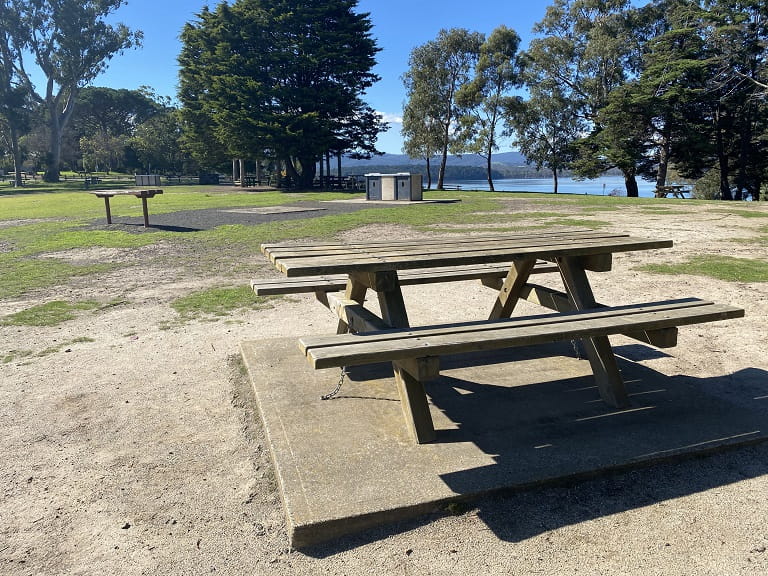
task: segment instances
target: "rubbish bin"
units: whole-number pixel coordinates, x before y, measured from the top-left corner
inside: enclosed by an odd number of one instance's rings
[[[381,181],[381,174],[365,174],[366,184],[366,200],[382,200]]]

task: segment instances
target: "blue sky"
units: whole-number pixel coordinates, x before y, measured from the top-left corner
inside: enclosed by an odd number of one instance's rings
[[[442,28],[463,28],[488,34],[497,26],[503,24],[517,31],[525,47],[530,39],[532,26],[543,18],[550,0],[525,0],[521,2],[508,0],[359,0],[358,12],[369,12],[374,26],[373,33],[381,50],[375,71],[383,79],[368,91],[366,101],[392,123],[389,132],[380,136],[378,146],[381,151],[401,154],[400,126],[397,122],[402,112],[404,93],[401,77],[406,70],[410,51],[415,47],[435,38]],[[175,97],[177,82],[177,56],[180,50],[179,33],[186,22],[193,21],[204,5],[214,7],[217,3],[198,0],[130,0],[113,15],[112,19],[144,32],[143,47],[115,56],[110,62],[108,70],[94,81],[95,86],[135,89],[142,85],[152,86],[159,95]]]

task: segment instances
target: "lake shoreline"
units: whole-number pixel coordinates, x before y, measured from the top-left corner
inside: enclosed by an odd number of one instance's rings
[[[623,177],[619,176],[604,176],[597,179],[587,180],[578,180],[568,177],[561,177],[558,181],[558,194],[568,194],[606,196],[626,196],[626,189]],[[495,192],[517,192],[554,193],[554,181],[550,178],[518,178],[514,179],[498,179],[493,181]],[[474,190],[489,191],[488,180],[446,180],[445,185],[452,188],[459,187],[463,190]],[[655,196],[655,183],[638,179],[639,197],[651,198]]]

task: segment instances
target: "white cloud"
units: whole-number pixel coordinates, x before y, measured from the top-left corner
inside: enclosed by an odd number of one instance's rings
[[[378,111],[377,113],[385,123],[386,122],[392,124],[402,124],[402,116],[396,114]]]

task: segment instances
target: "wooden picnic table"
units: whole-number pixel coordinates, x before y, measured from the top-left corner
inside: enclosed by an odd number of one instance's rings
[[[660,198],[665,198],[671,195],[676,198],[686,198],[685,194],[691,193],[690,192],[685,185],[666,185],[665,186],[657,187],[655,191],[655,197]]]
[[[617,311],[613,320],[594,318],[609,309],[596,301],[586,271],[605,272],[611,270],[613,253],[672,247],[672,240],[636,238],[628,235],[596,231],[537,232],[517,234],[456,236],[431,239],[344,243],[264,244],[260,249],[286,278],[322,277],[346,273],[348,280],[343,298],[317,297],[339,315],[338,337],[306,337],[299,342],[315,368],[361,364],[391,358],[406,421],[417,442],[429,442],[435,437],[423,382],[438,376],[439,354],[490,349],[550,341],[580,339],[588,358],[602,399],[619,408],[628,405],[628,395],[606,334],[623,333],[658,346],[675,345],[678,324],[737,316],[740,311],[706,309],[708,313],[684,311],[685,319],[675,318],[674,308],[712,304],[694,299],[670,303],[649,303],[663,318],[659,323],[654,315],[645,324],[627,315],[648,312],[650,308]],[[406,271],[425,270],[424,282],[441,281],[428,276],[429,269],[465,268],[474,265],[498,266],[498,262],[510,264],[504,279],[485,277],[482,282],[497,289],[496,296],[488,310],[488,325],[448,325],[411,328],[398,274]],[[563,281],[563,293],[529,283],[530,276],[544,261],[555,265]],[[522,333],[509,319],[516,304],[522,298],[557,311],[553,314],[524,318]],[[377,293],[380,315],[364,307],[367,290]],[[434,308],[451,307],[450,298],[434,302]],[[355,346],[373,333],[375,342]],[[327,355],[327,351],[338,345],[342,353]],[[359,332],[362,338],[342,336],[345,332]],[[494,336],[484,330],[507,329]],[[419,284],[410,276],[408,284]]]
[[[147,199],[163,193],[163,190],[157,189],[114,189],[110,190],[95,190],[88,192],[99,198],[103,198],[105,203],[107,224],[112,224],[112,220],[110,204],[110,198],[122,195],[130,195],[141,199],[142,205],[144,224],[145,228],[149,226]]]

